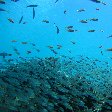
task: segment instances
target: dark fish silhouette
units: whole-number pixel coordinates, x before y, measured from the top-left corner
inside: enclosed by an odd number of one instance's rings
[[[18,0],[10,0],[14,2],[20,1]]]
[[[101,1],[99,0],[89,0],[96,3],[101,3]]]
[[[33,20],[35,17],[35,10],[33,6]]]
[[[23,18],[23,15],[19,21],[19,24],[22,22]]]
[[[0,57],[1,55],[4,59],[6,56],[12,56],[12,54],[9,54],[5,52],[1,52],[3,53],[0,53]]]
[[[59,33],[59,29],[56,25],[57,31],[57,35]]]
[[[0,8],[0,11],[7,11],[4,9]]]
[[[2,0],[0,0],[0,4],[4,4],[6,3]]]
[[[39,5],[29,5],[26,7],[37,7]]]
[[[60,0],[56,0],[55,3],[56,3]]]

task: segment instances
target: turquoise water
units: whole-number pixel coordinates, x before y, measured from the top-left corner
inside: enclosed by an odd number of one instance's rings
[[[57,56],[64,55],[72,56],[81,55],[98,58],[100,59],[107,60],[111,61],[110,56],[111,58],[111,52],[107,52],[106,50],[107,48],[111,48],[111,38],[106,38],[111,35],[111,9],[112,11],[111,5],[112,5],[110,1],[106,1],[108,5],[104,5],[100,3],[96,3],[89,1],[91,0],[75,1],[69,0],[63,1],[65,0],[59,0],[56,4],[55,2],[54,4],[55,0],[49,1],[51,0],[37,0],[39,1],[33,0],[34,1],[26,0],[22,1],[14,2],[7,0],[5,5],[0,5],[0,7],[8,11],[9,12],[0,12],[0,22],[1,20],[0,29],[0,33],[1,37],[0,41],[1,45],[0,46],[1,52],[3,52],[12,53],[12,57],[18,60],[18,56],[13,52],[12,46],[16,47],[20,53],[21,58],[22,57],[31,57],[38,56],[42,57],[49,56],[54,56],[54,55],[46,46],[50,45],[55,47],[54,48],[58,52]],[[33,19],[32,14],[32,8],[27,8],[25,7],[32,4],[36,4],[39,6],[35,8],[35,12],[36,14],[35,19]],[[79,30],[76,32],[67,32],[65,28],[66,27],[68,26],[71,25],[75,27],[73,28]],[[99,20],[95,22],[96,21],[88,21],[88,23],[81,23],[80,20],[90,19],[92,18],[98,18]],[[39,54],[30,44],[31,43],[32,43],[36,44],[36,48],[40,50]],[[21,17],[22,15],[23,17],[23,21],[21,22],[27,22],[27,24],[20,24],[18,23]],[[54,23],[58,26],[60,30],[59,34],[56,34],[56,28],[54,24]],[[61,46],[63,47],[59,50],[56,49],[57,44],[63,45]],[[8,17],[9,18],[13,19],[14,23],[15,24],[13,24],[8,21]],[[86,10],[83,12],[77,12],[77,10],[81,9],[83,8]],[[96,31],[92,33],[91,33],[87,31],[92,29],[95,29]],[[42,20],[47,20],[50,22],[47,24],[42,22]],[[28,50],[32,51],[32,53],[28,55],[26,52]],[[26,45],[22,45],[21,42],[28,42],[28,44]],[[74,46],[70,41],[75,41],[76,43]],[[17,40],[17,42],[11,42],[11,40]],[[64,10],[67,10],[66,14],[64,14]],[[98,47],[100,46],[104,46],[100,49]],[[100,53],[102,50],[103,54],[103,57],[101,53]],[[96,8],[99,8],[100,10],[96,10]],[[101,32],[102,29],[105,32]],[[70,49],[71,53],[68,53]]]
[[[6,11],[0,11],[0,78],[0,112],[112,112],[112,43],[112,33],[111,29],[112,23],[111,24],[112,17],[111,13],[112,9],[112,2],[109,0],[101,1],[100,3],[96,3],[90,0],[58,0],[57,2],[54,0],[20,0],[16,2],[10,0],[6,0],[4,4],[0,4],[0,10],[3,9]],[[32,8],[31,5],[39,5],[36,7]],[[66,28],[70,26],[74,28]],[[3,66],[4,64],[9,66]]]

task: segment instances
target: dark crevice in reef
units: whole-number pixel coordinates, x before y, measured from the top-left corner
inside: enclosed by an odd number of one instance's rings
[[[44,58],[32,59],[27,62],[15,64],[13,66],[13,64],[8,67],[4,71],[0,70],[0,112],[112,112],[112,70],[110,66],[100,61],[92,59],[89,59],[85,57],[81,57],[78,59],[66,57],[58,58],[51,57],[49,58]]]

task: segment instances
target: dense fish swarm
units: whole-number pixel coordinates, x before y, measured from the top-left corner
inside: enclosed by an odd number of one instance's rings
[[[56,58],[52,57],[32,59],[27,62],[23,62],[9,66],[5,71],[1,70],[0,75],[0,112],[112,112],[112,69],[107,62],[102,62],[96,59],[89,59],[88,57],[72,58],[64,56],[62,57]]]

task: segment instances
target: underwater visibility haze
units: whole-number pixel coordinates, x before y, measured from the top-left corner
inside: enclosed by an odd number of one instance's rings
[[[112,22],[112,14],[111,16],[112,8],[112,0],[0,0],[0,67],[0,112],[112,112],[112,28],[111,30]]]

